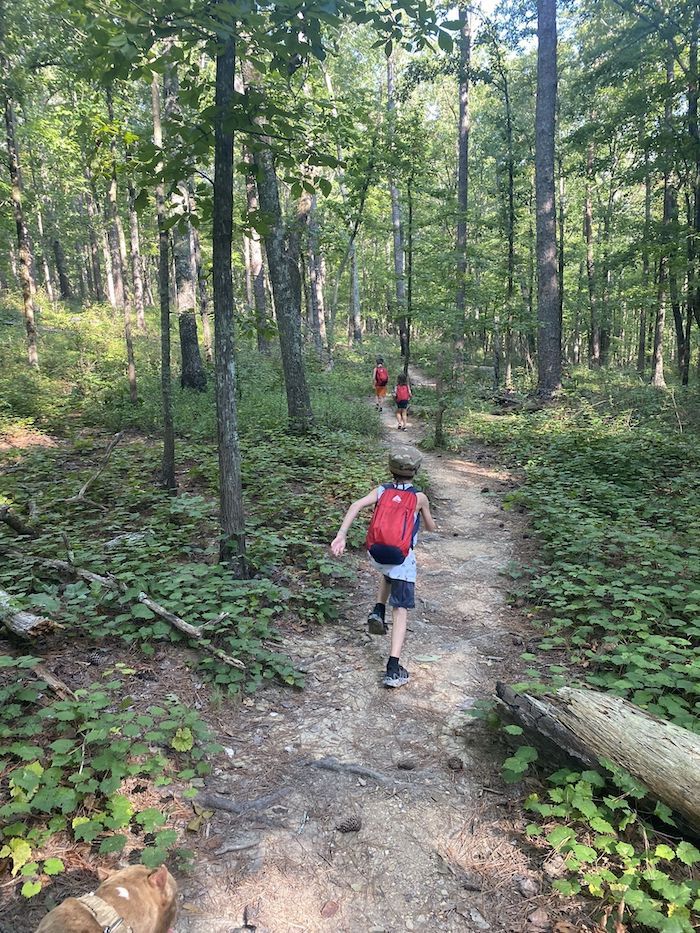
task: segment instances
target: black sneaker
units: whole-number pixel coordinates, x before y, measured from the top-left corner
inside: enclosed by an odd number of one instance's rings
[[[368,632],[373,635],[385,635],[388,631],[388,626],[385,620],[385,606],[377,603],[369,615],[367,621]]]
[[[383,685],[388,688],[396,688],[405,685],[409,679],[409,673],[403,666],[399,665],[398,668],[386,672],[383,679]]]

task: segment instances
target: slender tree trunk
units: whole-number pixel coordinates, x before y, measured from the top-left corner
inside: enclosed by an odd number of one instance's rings
[[[651,372],[651,385],[657,388],[665,388],[666,384],[664,375],[663,344],[668,288],[670,241],[669,233],[673,212],[674,193],[673,193],[669,168],[664,172],[663,211],[661,238],[662,242],[659,263],[658,290],[658,300],[654,336]],[[670,46],[667,52],[666,71],[667,85],[671,85],[674,79],[674,58]],[[664,118],[667,131],[672,127],[672,95],[667,94],[664,109]]]
[[[95,202],[94,191],[94,185],[89,167],[85,166],[84,173],[86,184],[84,197],[88,221],[88,230],[90,247],[90,259],[97,302],[105,302],[107,298],[103,281],[99,257],[100,247],[98,239],[98,230],[100,226],[99,213]]]
[[[558,265],[559,287],[558,297],[559,299],[559,323],[560,333],[563,329],[563,317],[565,286],[565,254],[564,250],[565,240],[565,179],[561,155],[558,156],[558,180],[559,188],[558,211]]]
[[[594,174],[594,143],[590,141],[587,148],[585,197],[584,202],[584,232],[586,247],[586,269],[588,286],[590,323],[589,332],[589,356],[592,365],[599,366],[601,361],[600,330],[599,314],[597,306],[593,236],[593,224],[591,190]]]
[[[408,217],[407,242],[407,251],[406,255],[407,267],[407,295],[405,349],[403,371],[407,378],[411,356],[411,330],[413,303],[413,224],[414,206],[413,195],[414,171],[412,170],[407,182],[406,188]]]
[[[234,23],[219,38],[219,49],[216,59],[214,138],[215,147],[212,242],[213,252],[213,287],[215,330],[215,374],[218,438],[220,517],[221,529],[220,560],[231,565],[240,576],[246,576],[245,543],[245,523],[243,503],[237,413],[234,331],[234,305],[231,256],[233,219],[233,132],[230,126],[230,114],[234,98],[235,52]]]
[[[70,282],[65,254],[61,243],[58,237],[54,237],[52,245],[58,277],[60,294],[62,299],[69,299],[73,297],[73,291]]]
[[[359,344],[362,342],[362,330],[361,309],[359,280],[357,256],[357,246],[354,238],[350,246],[349,262],[350,266],[351,302],[351,321],[353,344]]]
[[[207,361],[212,363],[213,357],[212,341],[209,315],[209,302],[207,285],[202,258],[199,232],[195,226],[191,224],[190,229],[193,255],[198,288],[200,317],[202,325],[203,342]],[[190,190],[190,199],[192,199],[192,190]]]
[[[538,45],[535,171],[536,175],[538,295],[538,392],[545,397],[550,397],[561,385],[561,328],[559,320],[559,292],[557,262],[554,168],[554,139],[557,85],[557,43],[556,0],[538,0]]]
[[[34,314],[32,271],[33,262],[23,205],[19,156],[15,140],[13,104],[6,91],[4,102],[4,109],[12,207],[15,221],[19,267],[19,275],[23,299],[23,308],[27,337],[27,350],[29,366],[38,367],[37,337]],[[4,39],[4,7],[0,1],[0,50]],[[0,69],[4,74],[8,74],[9,68],[6,56],[0,51]]]
[[[128,195],[130,238],[130,253],[132,277],[137,327],[140,332],[145,332],[146,326],[145,319],[144,296],[143,271],[140,243],[138,216],[136,209],[136,193],[132,182],[129,178],[127,182]]]
[[[131,328],[131,303],[124,271],[126,263],[126,243],[117,204],[117,182],[115,144],[113,138],[110,142],[111,158],[111,173],[107,195],[108,231],[116,300],[123,312],[125,341],[127,357],[127,371],[130,399],[134,405],[137,401],[137,390],[135,361]],[[108,114],[110,122],[114,123],[114,114],[111,88],[107,89]]]
[[[649,166],[649,156],[648,147],[645,146],[644,156],[645,172],[645,208],[644,231],[642,247],[642,274],[643,298],[640,313],[637,360],[637,373],[644,374],[646,366],[646,341],[647,319],[647,306],[650,284],[649,239],[651,235],[651,195],[652,187]]]
[[[469,12],[465,5],[460,4],[459,11],[460,24],[458,93],[459,97],[458,147],[457,218],[456,241],[457,280],[456,297],[456,317],[454,337],[456,357],[463,361],[466,322],[467,227],[468,193],[468,167],[470,120],[469,99],[471,55],[471,28]]]
[[[694,172],[689,226],[694,235],[688,236],[688,264],[686,320],[683,370],[681,374],[681,382],[684,387],[688,385],[692,350],[691,337],[693,317],[700,328],[700,272],[697,268],[697,258],[700,252],[697,243],[700,236],[700,133],[698,123],[698,36],[700,29],[700,2],[693,0],[691,32],[689,47],[688,116],[689,133],[691,138],[693,156],[692,163]]]
[[[53,305],[56,299],[54,285],[48,257],[50,248],[44,225],[44,220],[42,208],[42,204],[45,200],[43,187],[38,181],[35,170],[35,161],[30,147],[28,147],[32,182],[36,200],[36,218],[39,241],[41,247],[40,266],[45,290],[49,300]]]
[[[255,152],[258,195],[261,209],[267,220],[265,243],[279,335],[290,426],[293,433],[307,433],[312,423],[310,396],[304,367],[301,316],[301,280],[299,272],[299,217],[293,231],[286,231],[280,205],[278,181],[273,153],[264,139],[260,139],[261,145]],[[254,71],[244,62],[245,84],[252,86],[256,78]]]
[[[191,240],[188,221],[182,219],[172,227],[172,235],[177,301],[178,327],[181,352],[181,386],[203,392],[206,388],[206,376],[199,348],[196,318],[196,285],[193,273],[193,258],[191,252]],[[176,67],[172,62],[166,68],[164,78],[164,110],[166,121],[170,127],[174,126],[180,115],[179,96],[179,85]],[[180,183],[178,193],[178,201],[184,205],[189,205],[189,193],[184,183]],[[175,137],[179,140],[179,134],[175,132]]]
[[[407,350],[406,294],[405,271],[405,260],[399,191],[392,175],[390,179],[390,191],[392,218],[393,242],[393,255],[396,299],[396,313],[394,317],[398,317],[401,354],[405,359]],[[392,125],[396,107],[394,83],[394,63],[391,56],[387,61],[387,105],[390,121]],[[394,133],[391,126],[390,133]]]
[[[270,343],[267,335],[270,326],[268,314],[265,284],[265,273],[261,237],[254,228],[249,236],[250,268],[253,302],[255,313],[256,335],[258,351],[266,355],[270,353]],[[246,180],[247,209],[249,214],[254,214],[259,210],[258,196],[255,178],[252,172],[247,175]],[[252,167],[253,161],[251,153],[246,149],[244,153],[244,158]]]
[[[172,395],[171,358],[169,255],[169,240],[166,225],[165,195],[163,181],[159,180],[156,189],[156,202],[159,238],[159,284],[161,347],[161,387],[164,433],[161,472],[161,482],[166,489],[175,489],[177,484],[175,474],[175,442]],[[153,126],[153,140],[155,148],[162,151],[163,143],[161,120],[160,93],[158,79],[154,74],[151,85],[151,91]],[[162,169],[162,162],[159,166],[159,174]]]
[[[320,360],[324,361],[327,345],[325,299],[324,293],[325,275],[325,266],[319,243],[319,229],[317,215],[317,200],[315,194],[312,199],[309,217],[309,270],[312,312],[312,327],[315,349]]]

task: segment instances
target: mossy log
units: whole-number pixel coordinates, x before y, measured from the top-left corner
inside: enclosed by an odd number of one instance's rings
[[[9,593],[0,589],[0,621],[8,631],[21,638],[31,638],[36,637],[58,626],[51,620],[25,610],[18,609]]]
[[[598,767],[600,759],[606,758],[627,771],[648,788],[650,795],[681,815],[696,832],[700,832],[700,736],[653,715],[619,697],[597,691],[564,687],[545,697],[517,693],[507,685],[498,682],[495,692],[522,726],[545,737],[559,749],[590,767]]]

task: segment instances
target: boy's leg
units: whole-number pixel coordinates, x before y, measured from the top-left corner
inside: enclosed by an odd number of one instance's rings
[[[385,635],[388,629],[385,619],[385,611],[386,603],[389,597],[390,589],[390,581],[384,576],[382,576],[378,586],[376,603],[369,615],[367,621],[369,634]]]
[[[391,654],[387,664],[386,673],[383,680],[384,686],[393,688],[402,686],[408,682],[409,676],[408,671],[399,663],[407,628],[407,609],[415,607],[415,586],[414,582],[394,580],[392,582],[391,593],[392,617],[393,621],[391,639]]]

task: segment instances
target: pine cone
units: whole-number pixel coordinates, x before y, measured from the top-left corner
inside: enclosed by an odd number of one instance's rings
[[[342,833],[358,832],[361,828],[362,824],[360,817],[355,815],[347,816],[337,824],[335,828]]]

